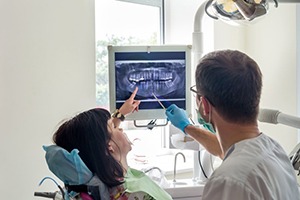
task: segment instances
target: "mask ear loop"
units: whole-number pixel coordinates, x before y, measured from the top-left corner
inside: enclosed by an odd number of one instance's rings
[[[212,105],[210,101],[206,98],[207,103],[209,106],[209,117],[208,115],[209,119],[209,122],[207,122],[211,124],[212,112]]]
[[[200,97],[197,101],[200,103],[198,104],[197,105],[199,114],[200,112],[201,108],[200,110],[201,104],[202,103],[203,105],[202,99]],[[196,111],[197,113],[197,108]]]
[[[211,123],[211,114],[212,116],[211,112],[212,114],[212,109],[210,103],[209,104],[209,123]]]

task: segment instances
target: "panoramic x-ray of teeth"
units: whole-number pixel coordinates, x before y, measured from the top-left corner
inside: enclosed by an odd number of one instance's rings
[[[116,71],[116,95],[118,100],[122,100],[127,99],[136,87],[140,88],[139,89],[136,98],[140,100],[148,99],[152,99],[154,98],[152,94],[153,93],[158,96],[169,99],[185,98],[185,60],[175,60],[169,61],[146,61],[137,61],[128,62],[118,61],[115,63]]]

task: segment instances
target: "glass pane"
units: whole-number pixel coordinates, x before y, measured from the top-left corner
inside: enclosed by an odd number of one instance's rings
[[[95,2],[96,12],[96,39],[97,43],[96,45],[97,49],[96,56],[96,97],[97,105],[109,109],[108,86],[108,68],[107,45],[132,45],[136,44],[141,45],[145,44],[147,45],[160,44],[160,11],[159,7],[148,6],[144,5],[131,3],[112,0],[99,0]]]

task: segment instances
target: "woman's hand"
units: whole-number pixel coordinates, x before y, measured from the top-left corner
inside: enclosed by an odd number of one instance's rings
[[[135,88],[135,89],[129,98],[129,99],[126,100],[119,110],[120,113],[126,116],[127,114],[132,113],[135,111],[138,111],[138,107],[140,103],[140,101],[134,99],[138,90],[138,87]]]

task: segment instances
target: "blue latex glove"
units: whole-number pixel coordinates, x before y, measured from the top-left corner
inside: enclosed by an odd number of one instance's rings
[[[187,116],[186,112],[182,109],[178,107],[174,104],[172,104],[167,108],[165,113],[168,119],[173,125],[181,130],[185,133],[184,128],[185,130],[185,127],[191,124]]]

